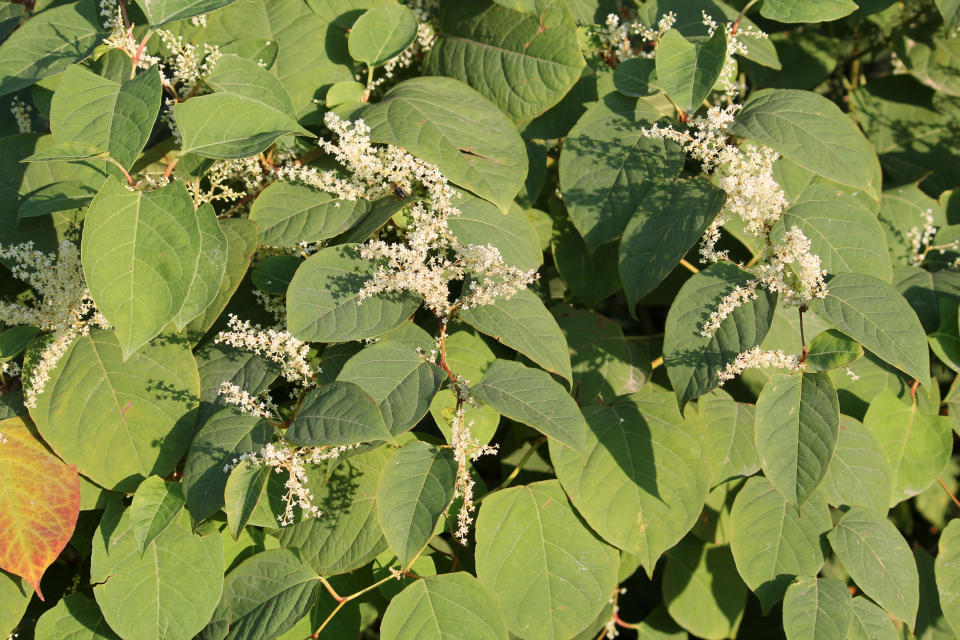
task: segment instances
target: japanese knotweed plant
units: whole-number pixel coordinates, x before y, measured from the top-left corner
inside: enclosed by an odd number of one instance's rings
[[[960,536],[956,442],[960,361],[960,219],[957,215],[960,11],[947,0],[751,0],[17,0],[0,4],[0,636],[45,640],[78,637],[136,640],[342,640],[596,640],[615,637],[880,639],[960,637]]]

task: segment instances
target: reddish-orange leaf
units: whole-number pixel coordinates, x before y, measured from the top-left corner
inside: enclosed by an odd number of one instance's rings
[[[65,463],[45,449],[20,418],[10,418],[0,421],[0,568],[20,576],[28,581],[41,599],[40,580],[45,570],[58,556],[73,534],[80,508],[80,483],[76,467]]]

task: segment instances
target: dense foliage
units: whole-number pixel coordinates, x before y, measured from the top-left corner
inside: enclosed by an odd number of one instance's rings
[[[960,433],[960,164],[960,2],[949,0],[17,0],[0,6],[0,637],[150,640],[228,639],[541,640],[724,638],[863,640],[960,638],[960,468],[954,432]]]

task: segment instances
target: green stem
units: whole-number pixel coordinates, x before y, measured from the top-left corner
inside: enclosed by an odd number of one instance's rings
[[[546,436],[542,436],[532,442],[530,447],[523,456],[517,465],[502,483],[494,489],[475,500],[475,504],[479,505],[485,497],[508,487],[513,480],[519,475],[525,465],[537,450],[547,440]]]

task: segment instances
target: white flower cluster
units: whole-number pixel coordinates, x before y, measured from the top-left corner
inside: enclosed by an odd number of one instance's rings
[[[911,245],[911,255],[908,260],[911,265],[918,265],[922,263],[929,247],[937,232],[937,228],[934,224],[934,218],[931,209],[926,209],[922,214],[925,223],[920,227],[915,226],[910,229],[907,234],[907,238]]]
[[[15,362],[4,362],[0,367],[0,372],[3,376],[16,377],[20,377],[22,370],[19,364]]]
[[[741,105],[731,104],[726,107],[710,107],[706,116],[692,119],[688,130],[682,131],[654,124],[643,132],[648,137],[675,141],[699,163],[705,172],[712,172],[714,180],[727,195],[724,207],[705,232],[700,245],[701,262],[714,262],[729,259],[727,251],[716,251],[721,227],[735,217],[739,217],[747,233],[761,240],[766,247],[758,263],[752,270],[757,279],[743,286],[739,286],[724,298],[700,331],[706,337],[712,336],[726,317],[742,304],[757,297],[756,291],[758,287],[783,294],[788,305],[801,306],[816,298],[823,298],[827,292],[820,258],[810,252],[810,241],[797,226],[793,226],[776,246],[771,246],[769,234],[788,205],[783,190],[773,177],[773,164],[779,156],[773,149],[746,144],[741,147],[732,145],[727,131]]]
[[[276,515],[280,526],[286,526],[293,523],[295,518],[295,508],[299,507],[305,515],[318,519],[323,513],[314,503],[314,496],[307,485],[309,480],[306,465],[316,465],[326,460],[337,459],[342,453],[361,445],[353,445],[330,447],[295,447],[284,441],[267,444],[260,452],[242,454],[223,467],[223,472],[228,473],[243,461],[253,465],[263,465],[271,468],[277,473],[288,472],[288,478],[285,482],[286,493],[283,498],[285,506],[283,513]]]
[[[267,393],[255,396],[235,384],[228,381],[222,381],[218,390],[218,394],[227,404],[239,407],[246,414],[268,419],[275,417],[278,413],[277,407],[272,402]]]
[[[827,293],[820,257],[811,253],[811,242],[795,224],[771,251],[769,256],[754,268],[761,286],[769,291],[783,294],[785,303],[792,306],[801,306],[817,298],[823,299]]]
[[[118,0],[99,0],[98,7],[99,14],[101,18],[104,29],[110,29],[115,23],[120,13]]]
[[[40,299],[32,306],[0,301],[0,323],[8,325],[30,325],[52,334],[53,338],[42,352],[36,365],[32,367],[24,386],[25,406],[34,409],[38,396],[43,390],[51,372],[77,336],[88,334],[91,327],[109,328],[109,324],[96,308],[85,283],[79,251],[73,243],[65,241],[60,244],[56,255],[35,250],[32,242],[6,247],[0,246],[0,258],[12,262],[11,272],[14,277],[30,285]]]
[[[101,14],[104,18],[104,27],[112,29],[110,34],[103,40],[103,44],[124,52],[132,61],[136,61],[136,67],[140,69],[148,69],[160,62],[160,58],[144,53],[145,42],[138,42],[133,34],[133,24],[129,28],[125,26],[122,13],[115,8],[109,18],[104,12],[109,9],[101,2]]]
[[[17,126],[19,133],[32,133],[31,114],[32,108],[16,95],[11,100],[10,111],[13,116]]]
[[[465,418],[465,406],[461,403],[450,422],[451,430],[450,443],[458,466],[456,475],[455,496],[462,498],[462,504],[458,512],[458,528],[454,536],[466,546],[470,527],[473,521],[472,513],[476,510],[473,494],[473,490],[475,483],[470,474],[468,461],[474,461],[484,455],[493,455],[497,453],[498,447],[482,444],[473,437],[470,428],[472,424],[467,424]]]
[[[221,54],[219,47],[205,43],[201,45],[185,42],[182,36],[178,36],[164,29],[158,29],[157,32],[163,43],[170,52],[169,56],[160,61],[161,69],[166,81],[177,89],[179,93],[192,93],[197,87],[198,83],[212,71]]]
[[[759,238],[765,238],[788,204],[782,189],[773,176],[773,165],[779,156],[773,149],[748,144],[738,147],[730,143],[728,129],[741,105],[732,104],[725,107],[710,107],[705,117],[695,117],[689,123],[689,129],[684,131],[655,124],[643,131],[646,137],[671,140],[677,143],[692,157],[700,162],[702,170],[713,174],[716,182],[728,195],[723,209],[704,235],[700,248],[702,262],[713,262],[727,258],[726,252],[717,252],[714,247],[719,239],[720,227],[735,216],[743,221],[747,233]]]
[[[727,45],[724,65],[721,71],[719,81],[721,85],[725,87],[729,99],[736,97],[738,90],[735,83],[738,66],[734,55],[746,55],[749,50],[742,38],[746,36],[758,39],[768,39],[768,34],[754,27],[730,22],[724,25]],[[711,38],[719,27],[718,23],[705,11],[702,11],[702,22],[707,28],[708,34]]]
[[[621,22],[620,17],[614,13],[607,14],[604,25],[594,25],[589,28],[589,35],[592,39],[595,47],[607,62],[615,64],[634,57],[651,58],[655,56],[655,50],[642,48],[635,50],[630,40],[630,35],[637,35],[647,44],[655,44],[665,32],[672,28],[676,21],[676,15],[671,11],[663,15],[659,20],[656,28],[651,28],[638,21],[631,21]]]
[[[535,270],[525,271],[505,265],[499,251],[492,246],[462,245],[449,230],[448,219],[461,213],[451,204],[456,193],[436,166],[425,162],[396,146],[375,147],[370,143],[369,128],[361,119],[351,123],[328,111],[324,121],[337,138],[336,143],[321,139],[318,144],[347,170],[347,175],[343,176],[335,170],[323,170],[302,166],[281,167],[277,172],[279,178],[299,181],[347,200],[364,199],[375,200],[400,191],[408,195],[421,190],[424,195],[409,207],[410,226],[402,232],[402,242],[370,241],[361,248],[361,258],[382,263],[360,291],[359,301],[383,292],[413,291],[421,295],[427,307],[440,317],[448,317],[456,308],[490,304],[496,296],[510,297],[538,278]],[[472,279],[461,300],[449,301],[449,281],[464,280],[468,275]]]
[[[747,369],[756,368],[782,368],[794,371],[800,367],[800,359],[781,350],[763,350],[758,346],[740,354],[722,370],[718,372],[719,381],[721,386]]]
[[[242,321],[231,313],[228,320],[228,331],[220,331],[215,339],[215,343],[224,343],[239,349],[255,353],[281,365],[281,373],[285,379],[295,384],[309,386],[314,383],[317,371],[306,361],[310,345],[296,338],[288,332],[275,329],[263,329],[258,325],[253,325],[248,321]]]

